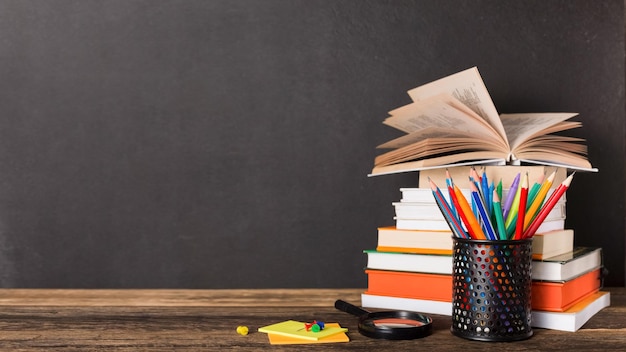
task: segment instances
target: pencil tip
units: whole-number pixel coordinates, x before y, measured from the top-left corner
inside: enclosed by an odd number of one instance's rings
[[[563,182],[562,184],[567,187],[569,187],[569,186],[572,181],[573,177],[576,172],[575,171],[567,177]]]

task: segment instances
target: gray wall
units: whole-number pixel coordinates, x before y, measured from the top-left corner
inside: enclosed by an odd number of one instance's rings
[[[410,102],[405,90],[472,66],[478,66],[500,112],[578,111],[585,127],[575,133],[588,139],[590,158],[601,173],[577,175],[568,196],[568,227],[575,229],[576,244],[604,247],[609,285],[624,285],[625,230],[624,5],[623,1],[451,1],[274,0],[144,1],[0,0],[0,285],[4,287],[181,287],[194,288],[301,287],[366,287],[364,249],[375,247],[378,226],[393,225],[393,202],[400,198],[399,188],[417,185],[417,174],[368,178],[377,145],[398,134],[381,123],[391,109]]]

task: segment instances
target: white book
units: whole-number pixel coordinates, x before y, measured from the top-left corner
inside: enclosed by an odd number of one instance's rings
[[[396,228],[402,230],[411,230],[434,231],[450,231],[450,227],[443,217],[440,219],[406,219],[395,217],[396,224]]]
[[[430,300],[425,300],[375,295],[364,293],[361,296],[361,305],[365,308],[373,308],[412,311],[429,314],[434,314],[452,316],[452,303]]]
[[[531,260],[531,276],[533,280],[560,282],[567,281],[601,267],[601,248],[578,247],[573,251],[563,255],[548,258],[541,260]],[[363,251],[367,256],[367,269],[426,273],[448,275],[453,275],[453,262],[452,255],[390,252],[371,250]]]
[[[571,308],[564,312],[554,312],[533,310],[531,314],[531,327],[574,332],[581,328],[590,319],[601,310],[610,305],[610,293],[600,291],[591,295]],[[375,295],[364,293],[361,296],[361,305],[365,308],[369,308],[413,311],[428,314],[435,314],[448,316],[452,316],[452,303],[432,300],[427,300]]]
[[[412,219],[422,219],[445,220],[437,204],[433,201],[432,203],[420,202],[396,202],[392,203],[395,210],[395,214],[397,218]]]
[[[402,196],[400,200],[402,202],[406,202],[425,203],[429,203],[434,202],[434,197],[431,188],[400,188]],[[445,200],[450,202],[449,194],[445,185],[438,185]],[[471,194],[470,189],[461,188],[460,190],[466,199],[471,199]],[[503,195],[502,199],[505,200],[508,195],[509,189],[503,189]],[[548,192],[545,199],[548,199],[552,193],[556,189],[552,187]],[[565,203],[566,201],[566,194],[563,194],[559,201]]]
[[[436,220],[445,221],[441,211],[434,200],[431,202],[393,202],[392,204],[395,210],[396,218],[405,219],[415,219]],[[565,220],[566,216],[565,209],[565,202],[561,201],[554,206],[544,221],[559,220]]]
[[[416,272],[452,275],[453,263],[451,255],[422,254],[387,252],[381,252],[373,250],[364,250],[368,257],[367,264],[367,269],[386,270],[395,271]]]
[[[402,195],[401,202],[430,203],[434,203],[434,197],[431,188],[400,188],[400,189]],[[443,195],[447,202],[450,202],[449,194],[446,188],[444,183],[444,185],[438,185]],[[460,190],[467,200],[472,196],[469,188],[464,188]]]
[[[551,257],[540,260],[533,260],[532,265],[532,276],[535,280],[558,281],[567,281],[584,273],[592,270],[598,267],[602,266],[602,248],[578,247],[572,251],[564,254]]]

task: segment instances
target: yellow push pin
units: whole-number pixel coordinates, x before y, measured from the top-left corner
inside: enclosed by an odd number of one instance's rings
[[[238,326],[236,330],[238,334],[242,335],[244,336],[248,334],[249,330],[247,326]]]

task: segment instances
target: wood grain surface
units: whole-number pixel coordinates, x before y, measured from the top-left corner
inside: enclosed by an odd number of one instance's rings
[[[611,288],[611,305],[592,318],[582,329],[574,333],[534,328],[535,335],[528,340],[510,343],[492,343],[471,341],[456,337],[449,332],[450,317],[433,315],[433,334],[423,339],[408,341],[388,341],[371,339],[358,334],[356,318],[335,309],[333,303],[338,298],[359,304],[362,289],[240,290],[88,290],[0,289],[0,350],[5,351],[257,351],[268,349],[275,351],[330,351],[394,351],[417,350],[448,351],[456,350],[515,351],[589,351],[626,350],[626,288]],[[270,345],[266,334],[255,331],[260,327],[289,319],[304,321],[320,320],[339,323],[349,329],[350,342],[318,345]],[[249,326],[250,334],[246,336],[238,335],[235,328],[240,325]]]

